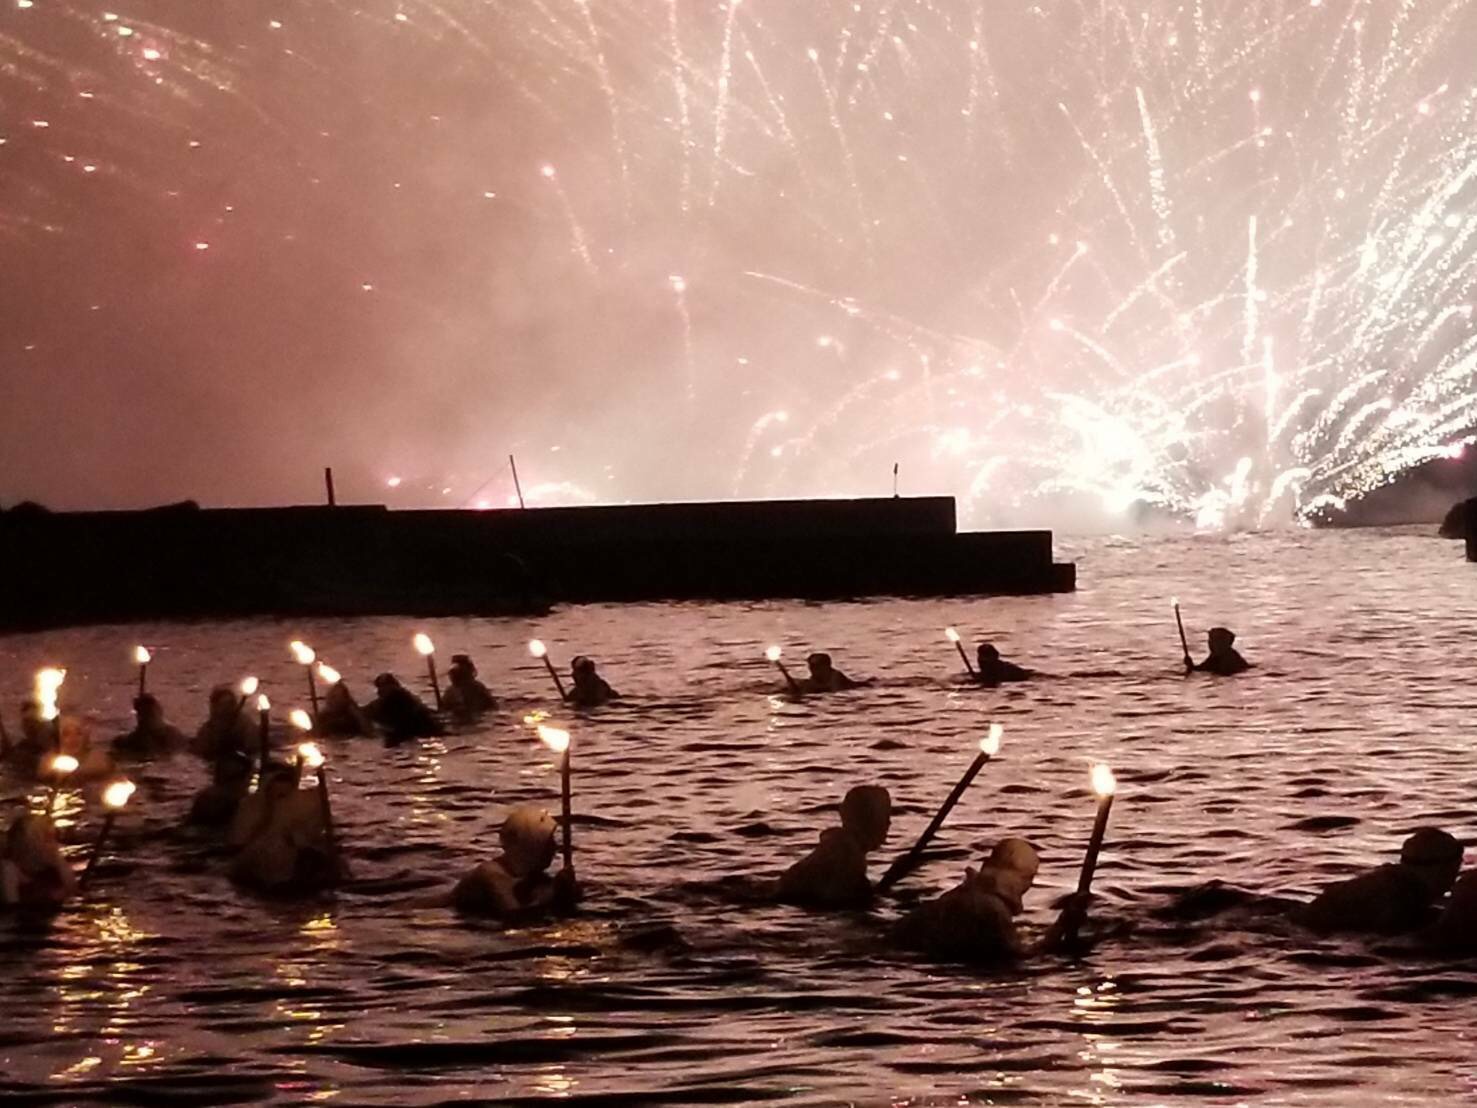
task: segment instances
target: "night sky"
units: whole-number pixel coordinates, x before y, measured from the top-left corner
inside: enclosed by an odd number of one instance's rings
[[[1477,4],[1468,0],[1084,4],[630,0],[385,0],[150,0],[123,7],[77,0],[0,0],[0,504],[31,497],[59,507],[134,506],[191,497],[213,505],[315,500],[331,463],[344,499],[500,507],[512,493],[505,457],[513,451],[533,502],[890,492],[892,462],[902,461],[904,491],[958,493],[981,519],[1053,504],[1113,512],[1141,499],[1212,522],[1287,516],[1459,447],[1474,427],[1474,92]]]

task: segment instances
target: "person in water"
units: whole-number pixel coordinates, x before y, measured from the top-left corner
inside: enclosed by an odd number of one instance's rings
[[[134,729],[112,740],[112,750],[115,756],[141,760],[172,755],[186,748],[188,741],[180,730],[167,723],[161,703],[152,694],[141,694],[134,699],[133,706],[136,720]]]
[[[893,935],[901,945],[920,951],[934,960],[983,963],[1011,960],[1026,952],[1014,920],[1023,909],[1023,900],[1039,869],[1039,855],[1025,839],[1007,838],[998,843],[980,869],[966,869],[964,881],[940,896],[920,904],[898,922]]]
[[[256,737],[253,726],[243,709],[243,701],[236,689],[229,686],[215,686],[209,695],[209,717],[200,727],[190,745],[191,752],[208,761],[213,761],[228,752],[248,752],[254,748]]]
[[[574,706],[587,708],[600,706],[613,699],[619,698],[619,694],[598,674],[594,660],[581,654],[572,660],[571,667],[572,687],[569,691],[567,701]]]
[[[430,710],[421,700],[403,686],[393,674],[381,673],[374,681],[376,697],[367,710],[371,719],[384,730],[389,738],[396,741],[440,735],[444,730]]]
[[[297,768],[274,763],[268,766],[258,790],[241,801],[232,826],[229,841],[241,847],[231,869],[232,880],[256,891],[272,894],[299,894],[316,892],[336,884],[346,874],[316,791],[300,789]]]
[[[331,684],[327,689],[313,728],[318,734],[337,737],[367,736],[373,733],[373,726],[369,717],[357,702],[344,682],[340,680]]]
[[[237,750],[220,755],[212,764],[212,781],[195,796],[187,820],[189,824],[217,828],[229,826],[235,818],[240,805],[249,792],[254,763],[247,755]]]
[[[446,710],[456,716],[464,718],[473,717],[497,708],[497,701],[486,685],[478,679],[478,671],[467,654],[454,654],[448,672],[448,687],[443,696],[443,705]]]
[[[1251,666],[1240,653],[1234,649],[1235,633],[1224,627],[1216,627],[1209,630],[1207,636],[1209,653],[1205,660],[1197,664],[1187,660],[1187,672],[1203,672],[1218,676],[1232,676],[1248,670]]]
[[[867,875],[867,856],[885,841],[890,828],[891,798],[887,789],[879,786],[856,786],[847,792],[840,806],[841,825],[822,832],[818,845],[806,856],[789,867],[780,877],[776,898],[785,903],[826,910],[863,908],[871,901],[872,887]]]
[[[1463,847],[1453,836],[1439,829],[1427,827],[1419,829],[1403,843],[1399,862],[1385,865],[1327,887],[1310,903],[1293,910],[1293,921],[1318,933],[1396,934],[1413,931],[1433,921],[1437,905],[1455,883],[1463,860]]]
[[[457,911],[515,921],[571,911],[579,899],[579,888],[572,869],[565,867],[552,877],[547,872],[556,854],[555,822],[546,810],[526,805],[511,810],[498,831],[503,853],[493,860],[479,864],[458,882],[452,894],[452,902]]]
[[[57,908],[75,893],[78,883],[72,868],[62,854],[53,822],[48,815],[25,811],[11,823],[0,845],[0,905],[11,907]]]
[[[988,687],[995,687],[1003,683],[1027,681],[1033,676],[1032,671],[1002,659],[997,648],[992,643],[984,642],[977,647],[977,674],[976,679],[979,683]]]
[[[807,656],[808,676],[799,682],[801,691],[807,694],[843,691],[858,687],[861,683],[850,678],[834,666],[830,654],[822,652],[814,652]]]
[[[37,776],[45,760],[55,749],[55,730],[52,723],[42,718],[40,706],[35,699],[27,699],[20,705],[20,736],[6,747],[5,756],[24,777],[33,778]]]
[[[1437,920],[1421,937],[1426,946],[1443,953],[1458,954],[1477,954],[1477,870],[1469,870],[1459,876],[1452,887],[1447,905]]]

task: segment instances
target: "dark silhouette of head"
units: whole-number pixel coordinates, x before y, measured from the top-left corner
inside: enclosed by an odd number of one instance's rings
[[[829,675],[833,669],[832,657],[826,652],[813,652],[807,658],[807,663],[811,676],[819,678]]]
[[[877,848],[885,841],[890,827],[891,797],[887,789],[880,786],[855,786],[847,792],[840,806],[842,826],[858,838],[869,851]]]
[[[451,663],[448,670],[448,679],[453,684],[462,684],[469,683],[475,680],[478,672],[475,665],[467,654],[457,654],[452,656]]]
[[[573,658],[571,664],[571,674],[577,680],[588,680],[596,675],[597,671],[595,662],[587,656],[580,655]]]
[[[1220,654],[1230,650],[1234,644],[1236,636],[1230,629],[1223,627],[1214,627],[1207,632],[1207,639],[1210,651],[1214,654]]]
[[[236,690],[229,686],[215,686],[209,695],[209,711],[212,718],[222,719],[236,716],[240,708],[240,701]]]
[[[396,676],[391,673],[382,673],[374,678],[374,687],[378,696],[385,696],[403,688]]]
[[[997,648],[992,643],[986,642],[980,644],[977,649],[977,662],[980,670],[986,670],[991,668],[999,662],[1000,656]]]
[[[1434,902],[1450,890],[1460,871],[1464,851],[1461,843],[1448,833],[1437,828],[1425,827],[1417,830],[1403,844],[1401,852],[1401,864],[1416,874],[1429,892]]]
[[[145,693],[134,698],[133,707],[139,728],[162,726],[164,722],[164,714],[160,703],[157,698],[150,694]]]

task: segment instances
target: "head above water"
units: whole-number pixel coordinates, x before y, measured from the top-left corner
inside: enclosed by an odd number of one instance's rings
[[[876,849],[885,841],[890,828],[891,798],[888,790],[880,786],[855,786],[848,791],[842,801],[840,808],[842,826],[860,839],[868,850]]]
[[[556,852],[555,841],[555,822],[546,810],[528,804],[513,809],[504,820],[499,832],[505,868],[517,878],[543,872],[552,862]]]
[[[139,726],[144,727],[163,725],[164,720],[163,707],[155,696],[145,693],[134,698],[133,707]]]
[[[1223,627],[1214,627],[1207,632],[1207,639],[1209,648],[1212,653],[1218,653],[1231,649],[1236,637],[1230,629]]]
[[[1000,657],[998,649],[991,643],[985,642],[979,645],[977,649],[977,662],[980,669],[988,669],[998,662]]]
[[[1039,854],[1029,842],[1021,838],[1014,837],[1001,840],[995,845],[986,864],[989,867],[1009,870],[1022,874],[1032,881],[1039,870],[1040,863]]]
[[[475,665],[467,654],[454,654],[451,659],[451,663],[448,670],[448,677],[454,683],[460,683],[474,680],[477,676],[477,670]]]
[[[833,668],[832,657],[826,652],[813,652],[807,656],[807,664],[811,674],[817,676],[828,674]]]
[[[373,684],[377,693],[382,695],[402,688],[401,684],[396,676],[390,673],[382,673],[375,677]]]
[[[212,689],[209,695],[209,707],[210,713],[213,717],[232,716],[237,713],[239,706],[239,700],[237,690],[231,686],[219,685]]]
[[[1450,890],[1460,871],[1464,853],[1461,843],[1448,833],[1435,828],[1427,827],[1416,830],[1403,844],[1401,852],[1401,864],[1416,873],[1432,895],[1433,901]]]
[[[596,675],[597,671],[594,660],[584,655],[576,655],[571,662],[571,672],[575,679],[587,679]]]

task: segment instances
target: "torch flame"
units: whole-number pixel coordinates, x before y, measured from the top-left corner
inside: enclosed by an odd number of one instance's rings
[[[547,653],[547,649],[544,643],[538,639],[534,639],[529,642],[528,647],[529,652],[535,659],[541,659],[545,657]]]
[[[136,786],[129,780],[123,779],[110,783],[104,791],[102,798],[104,803],[108,808],[116,810],[125,806],[136,790]]]
[[[562,754],[566,752],[570,745],[570,736],[567,731],[545,725],[538,725],[537,732],[540,739],[552,750],[556,753]]]
[[[270,711],[270,702],[268,698],[265,694],[260,694],[257,699],[257,710],[264,713]]]
[[[301,640],[293,640],[289,645],[289,649],[298,663],[306,666],[312,664],[316,658],[316,654],[314,650]]]
[[[1171,597],[1171,607],[1175,609],[1179,608],[1179,601],[1177,597]]]
[[[338,684],[341,680],[341,674],[337,670],[326,663],[320,662],[317,669],[318,675],[325,683],[331,685]]]
[[[260,685],[259,679],[254,676],[245,677],[239,686],[243,697],[250,697],[256,693]]]
[[[777,645],[771,645],[766,649],[765,654],[766,658],[772,663],[778,663],[782,655],[782,649]]]
[[[312,742],[303,742],[297,748],[297,753],[306,768],[317,769],[324,764],[325,758],[317,744]]]
[[[949,627],[945,629],[945,635],[948,641],[957,645],[960,641],[960,636],[957,630],[953,627]]]
[[[65,680],[67,670],[48,666],[37,673],[35,679],[36,698],[40,706],[42,719],[49,721],[56,719],[59,714],[57,703],[59,690]]]
[[[980,749],[982,753],[992,757],[999,752],[1003,735],[1003,726],[997,723],[991,723],[987,737],[980,741]]]
[[[1115,793],[1117,783],[1114,773],[1106,763],[1098,763],[1092,766],[1091,775],[1092,787],[1099,797],[1105,798]]]
[[[426,634],[422,632],[416,634],[413,639],[413,645],[415,650],[423,656],[430,656],[434,651],[434,645],[430,637]]]
[[[134,655],[135,663],[139,665],[148,665],[151,661],[151,653],[144,645],[139,645],[135,647]]]
[[[303,731],[311,731],[313,726],[311,716],[304,710],[299,708],[292,710],[289,714],[289,718],[292,725]]]
[[[50,766],[52,772],[58,776],[66,776],[76,772],[79,767],[79,760],[69,754],[58,754],[51,759]]]

